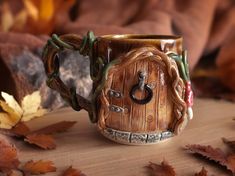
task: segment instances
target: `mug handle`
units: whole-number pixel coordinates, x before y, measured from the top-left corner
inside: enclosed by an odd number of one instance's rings
[[[92,103],[88,100],[81,96],[76,93],[76,88],[74,87],[70,88],[66,86],[64,82],[61,79],[59,75],[59,70],[60,64],[59,60],[58,53],[66,49],[79,51],[80,54],[84,56],[91,56],[94,41],[96,39],[93,33],[89,31],[86,36],[82,38],[77,35],[73,34],[71,34],[63,35],[59,37],[55,34],[52,35],[51,39],[49,39],[43,51],[43,60],[46,74],[48,78],[47,80],[47,84],[50,88],[55,90],[60,93],[61,96],[74,110],[79,111],[84,108],[89,114],[90,118],[92,122],[96,122],[95,121],[92,117]]]

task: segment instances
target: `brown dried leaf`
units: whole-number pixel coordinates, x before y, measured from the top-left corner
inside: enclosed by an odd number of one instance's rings
[[[208,174],[207,170],[203,167],[201,171],[200,172],[195,174],[195,176],[207,176]]]
[[[20,122],[13,127],[14,128],[8,129],[0,128],[0,133],[1,133],[8,136],[15,137],[24,137],[28,134],[30,133],[30,129],[29,128],[25,123],[21,122]]]
[[[13,128],[9,130],[7,129],[1,129],[0,133],[1,132],[4,133],[10,136],[24,137],[24,140],[29,143],[32,144],[36,145],[44,149],[53,149],[56,147],[55,142],[53,136],[49,135],[49,134],[62,132],[65,131],[73,126],[76,122],[74,121],[63,121],[56,123],[40,129],[36,131],[31,132],[27,125],[25,123],[21,122],[20,122]]]
[[[17,149],[11,144],[10,143],[4,136],[0,136],[0,170],[3,171],[8,171],[12,169],[16,169],[19,165],[20,163],[18,159]]]
[[[28,134],[24,140],[29,143],[32,144],[33,144],[43,149],[55,149],[56,147],[55,141],[53,137],[51,135],[37,134],[30,134],[29,136]]]
[[[231,141],[225,138],[222,138],[222,141],[227,145],[234,151],[235,151],[235,141]]]
[[[193,153],[201,155],[207,158],[208,159],[216,162],[223,166],[227,167],[226,168],[234,173],[235,173],[235,154],[227,155],[219,148],[214,148],[210,146],[192,145],[187,145],[185,149]]]
[[[235,172],[235,154],[232,154],[227,156],[227,161],[225,167],[226,165],[227,169],[231,170],[234,174]]]
[[[22,137],[23,137],[30,133],[30,129],[29,128],[25,123],[21,122],[20,122],[15,126],[10,130],[10,131],[17,136]]]
[[[192,153],[199,154],[209,159],[209,160],[213,160],[213,161],[217,162],[222,165],[225,166],[226,160],[226,155],[222,150],[218,148],[214,149],[214,148],[208,145],[209,146],[195,145],[186,145],[185,149],[191,152]]]
[[[31,160],[26,163],[25,164],[22,168],[22,169],[25,174],[25,175],[30,174],[36,175],[40,174],[44,174],[50,172],[54,172],[56,171],[56,167],[55,167],[53,162],[51,161],[44,161],[40,160],[35,162]]]
[[[62,132],[67,130],[73,126],[76,122],[77,121],[62,121],[57,123],[56,123],[40,129],[36,131],[35,131],[32,133],[39,134],[50,134]]]
[[[62,175],[63,176],[87,176],[84,174],[79,170],[72,168],[72,166],[70,166],[70,167],[66,169]]]
[[[176,176],[176,174],[173,167],[170,165],[165,160],[160,163],[162,164],[158,164],[150,162],[150,164],[146,167],[150,169],[150,174],[154,176]]]

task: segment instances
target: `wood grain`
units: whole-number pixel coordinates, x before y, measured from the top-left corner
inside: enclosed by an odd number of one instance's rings
[[[117,73],[113,75],[112,82],[112,84],[110,88],[112,90],[114,90],[118,92],[123,92],[123,86],[124,74],[124,70],[122,70]],[[108,118],[109,122],[108,124],[111,128],[116,129],[120,129],[121,125],[122,113],[115,112],[113,111],[109,111],[109,116]],[[111,100],[110,105],[114,105],[120,107],[122,107],[122,98],[118,98],[111,96],[113,97],[110,97]],[[109,96],[108,94],[107,97]]]
[[[157,115],[157,111],[155,111],[156,107],[156,105],[159,95],[157,91],[153,91],[153,97],[155,97],[154,99],[147,104],[146,105],[146,127],[145,125],[146,131],[155,131],[157,130],[158,120]],[[153,89],[154,90],[158,89],[159,84],[159,66],[155,64],[153,63],[155,62],[149,62],[148,65],[148,74],[147,81],[148,85],[151,85]]]
[[[130,101],[132,102],[132,112],[131,127],[131,131],[134,132],[141,132],[145,131],[144,127],[145,123],[145,105],[141,105],[133,102],[134,101]],[[139,60],[141,61],[136,62],[136,69],[134,75],[132,75],[133,79],[134,79],[134,83],[130,88],[139,82],[138,76],[139,72],[144,72],[148,73],[147,70],[146,65],[148,61],[144,60]],[[144,95],[145,97],[144,91],[139,91],[138,89],[135,93],[135,95],[137,99],[142,99]],[[130,96],[127,97],[130,98]]]
[[[123,131],[134,132],[148,132],[165,131],[170,129],[172,121],[175,117],[172,113],[173,110],[171,94],[170,93],[171,85],[168,81],[169,77],[166,70],[166,67],[163,63],[149,60],[140,60],[132,63],[126,67],[122,67],[117,71],[109,73],[109,77],[112,77],[111,85],[110,87],[106,86],[106,92],[113,90],[117,92],[120,92],[124,95],[120,98],[115,97],[108,94],[104,95],[109,100],[109,104],[125,109],[124,113],[109,111],[108,116],[106,120],[106,125],[107,127]],[[130,91],[134,85],[138,84],[139,80],[139,72],[146,72],[146,77],[145,84],[152,85],[153,97],[149,103],[141,105],[134,102],[130,97]],[[135,90],[135,95],[138,99],[142,99],[147,96],[145,91]],[[101,106],[103,107],[106,105],[102,104]]]
[[[216,164],[209,164],[203,160],[186,153],[182,148],[187,144],[194,144],[211,145],[225,149],[225,147],[221,141],[221,137],[226,137],[229,139],[235,139],[235,122],[232,120],[235,116],[235,104],[222,101],[196,99],[194,109],[194,118],[185,129],[182,134],[159,144],[147,146],[128,146],[115,143],[105,138],[97,132],[95,125],[90,124],[86,111],[76,112],[69,108],[60,110],[47,115],[43,118],[36,119],[30,122],[31,128],[36,129],[63,120],[77,121],[77,124],[68,132],[57,135],[57,149],[50,151],[39,150],[30,147],[17,140],[16,144],[20,149],[20,157],[22,161],[27,161],[32,159],[36,160],[41,159],[54,161],[58,169],[57,173],[48,174],[48,176],[54,176],[59,175],[61,171],[71,165],[75,168],[79,168],[89,176],[147,176],[145,167],[149,161],[159,163],[165,158],[170,164],[174,166],[178,174],[183,176],[192,175],[200,170],[203,165],[209,171],[210,175],[214,175],[225,176],[229,174],[222,168],[216,167]]]

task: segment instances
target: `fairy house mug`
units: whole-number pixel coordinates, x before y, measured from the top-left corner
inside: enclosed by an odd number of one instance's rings
[[[182,47],[182,38],[178,36],[150,35],[107,35],[96,38],[92,32],[88,32],[82,39],[79,35],[69,34],[58,37],[55,33],[44,48],[43,59],[45,68],[48,78],[47,83],[49,87],[59,92],[62,97],[77,111],[84,109],[88,111],[91,122],[96,123],[100,132],[106,137],[114,141],[125,144],[132,144],[136,145],[145,144],[153,144],[178,134],[183,130],[192,116],[193,93],[192,93],[186,52]],[[93,87],[90,101],[77,94],[75,88],[68,88],[62,81],[59,76],[59,60],[58,53],[64,49],[77,50],[84,56],[89,56],[90,62],[90,75],[93,81]]]

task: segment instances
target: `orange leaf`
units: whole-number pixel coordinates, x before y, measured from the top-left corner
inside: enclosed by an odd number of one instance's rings
[[[53,162],[51,161],[44,161],[40,160],[35,162],[31,160],[26,163],[25,164],[22,168],[23,172],[27,175],[28,174],[35,174],[33,175],[44,174],[50,172],[54,172],[56,171],[56,167],[55,167]]]
[[[72,166],[70,166],[70,167],[66,169],[62,175],[63,176],[85,176],[85,174],[84,174],[79,170],[72,168]]]
[[[18,159],[17,149],[11,144],[10,143],[4,136],[0,136],[0,170],[4,171],[8,170],[8,171],[12,169],[16,169],[20,163]]]
[[[207,176],[208,174],[207,170],[203,167],[201,171],[200,172],[195,174],[195,176]]]
[[[30,134],[29,136],[28,134],[24,140],[29,143],[32,144],[33,144],[43,149],[54,149],[56,147],[54,138],[50,135],[38,134]]]
[[[160,163],[162,164],[158,164],[150,162],[150,164],[146,167],[150,169],[150,171],[151,175],[158,176],[176,176],[176,174],[173,167],[170,165],[165,160]]]
[[[33,133],[40,134],[50,134],[62,132],[67,130],[73,126],[76,122],[74,121],[63,121],[56,123],[43,128],[33,132]]]
[[[20,137],[26,136],[26,135],[30,133],[30,129],[29,128],[25,123],[21,122],[20,121],[17,125],[10,130],[12,133]]]
[[[216,162],[223,166],[227,167],[226,168],[234,173],[235,173],[235,154],[227,155],[219,148],[214,148],[210,146],[192,145],[187,145],[185,149],[193,153],[198,154],[207,158],[208,159]]]

